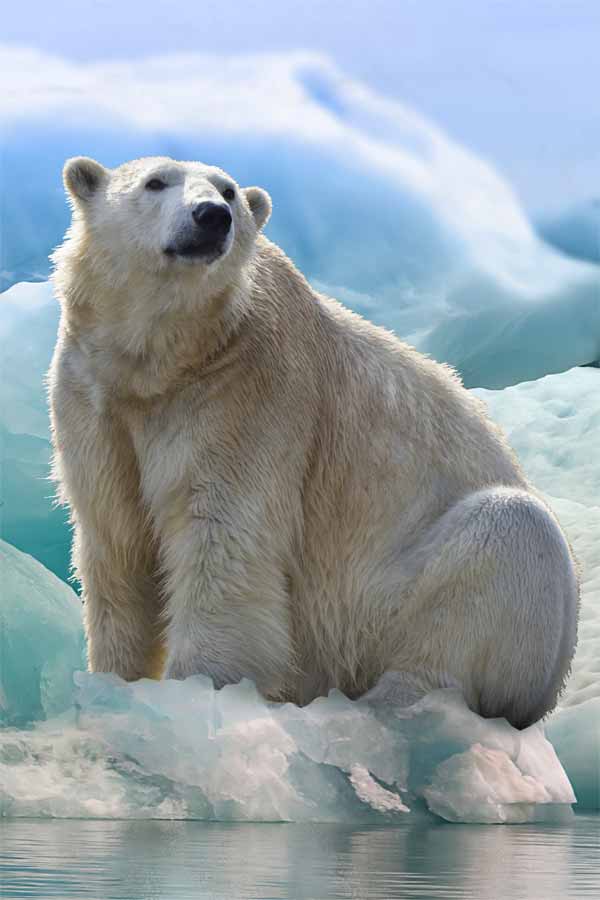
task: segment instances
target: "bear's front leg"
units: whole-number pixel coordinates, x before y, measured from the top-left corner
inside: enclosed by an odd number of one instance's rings
[[[99,534],[76,524],[74,548],[74,563],[82,583],[84,606],[84,622],[88,645],[88,659],[90,671],[115,673],[125,680],[132,681],[143,677],[160,678],[164,664],[164,649],[158,592],[154,578],[140,558],[133,553],[120,555],[114,551],[114,547]]]
[[[246,677],[254,681],[264,695],[276,695],[282,688],[290,667],[291,649],[287,584],[281,565],[280,537],[260,512],[261,504],[239,495],[235,503],[216,505],[197,494],[189,499],[188,509],[161,547],[161,566],[166,573],[167,657],[164,677],[179,679],[198,673],[210,676],[218,688]],[[207,493],[222,500],[228,490],[215,488]]]
[[[115,416],[96,410],[86,390],[75,382],[68,358],[59,352],[53,366],[51,401],[54,453],[54,469],[61,499],[69,505],[74,526],[73,565],[82,587],[89,665],[92,672],[112,672],[127,680],[143,677],[161,677],[163,660],[161,603],[156,575],[156,561],[152,535],[139,491],[139,474],[136,457],[128,434]]]

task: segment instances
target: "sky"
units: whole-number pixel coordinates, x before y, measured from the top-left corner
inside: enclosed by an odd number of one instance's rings
[[[406,102],[441,125],[449,134],[495,164],[509,178],[529,211],[558,209],[600,195],[600,106],[596,100],[600,77],[600,2],[594,0],[318,0],[164,0],[98,0],[84,4],[79,0],[35,1],[29,4],[10,4],[2,13],[2,41],[6,44],[35,47],[75,60],[127,59],[184,51],[230,54],[305,49],[326,53],[350,75],[357,76],[379,92]]]

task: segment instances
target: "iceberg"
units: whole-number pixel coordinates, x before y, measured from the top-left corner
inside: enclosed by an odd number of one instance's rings
[[[53,504],[53,485],[48,481],[50,449],[44,377],[51,359],[59,318],[59,308],[48,283],[18,283],[0,295],[0,441],[4,470],[1,487],[3,506],[3,537],[12,544],[33,555],[62,578],[68,578],[70,535],[66,513]],[[554,495],[555,476],[570,482],[573,500],[598,494],[600,486],[592,443],[585,444],[583,437],[593,421],[595,397],[584,385],[591,384],[599,370],[592,368],[578,368],[562,383],[541,379],[516,386],[514,395],[492,390],[480,395],[490,401],[493,415],[498,408],[499,423],[509,430],[511,440],[519,456],[524,459],[534,452],[537,463],[529,473],[534,485]],[[371,318],[377,318],[367,295],[342,289],[335,292],[344,302]],[[565,341],[562,349],[570,347],[566,326],[557,321],[556,333],[545,347],[550,354],[553,341]],[[521,353],[504,347],[499,365],[510,367],[513,355],[525,360],[531,354],[529,349]],[[584,328],[585,318],[578,320],[576,307],[571,314],[578,327]],[[503,405],[502,397],[518,397],[518,403]],[[576,379],[580,381],[583,394],[572,394]],[[463,322],[467,334],[469,326],[466,317]],[[471,325],[476,330],[476,314]]]
[[[304,708],[266,703],[248,680],[215,692],[210,680],[196,675],[183,682],[123,682],[115,676],[77,672],[72,710],[27,730],[5,729],[0,732],[0,816],[179,818],[225,820],[386,823],[431,813],[450,821],[489,822],[567,821],[575,798],[565,773],[539,724],[519,733],[503,720],[482,720],[468,709],[458,691],[437,690],[407,710],[377,710],[334,691]]]
[[[86,666],[85,647],[81,618],[81,602],[73,590],[31,556],[26,555],[4,541],[0,541],[0,578],[2,602],[0,606],[0,725],[23,725],[40,718],[49,718],[71,707],[73,692],[73,673]]]
[[[485,402],[492,417],[505,431],[531,482],[544,492],[563,527],[580,563],[582,580],[582,593],[577,650],[568,682],[557,709],[547,720],[546,732],[567,771],[578,799],[578,808],[600,809],[600,455],[600,417],[598,413],[598,393],[600,389],[600,370],[593,368],[577,368],[559,375],[551,375],[534,382],[520,384],[501,391],[475,390],[475,394]]]
[[[600,417],[598,413],[598,392],[600,388],[600,371],[592,367],[579,367],[558,375],[551,375],[535,381],[521,383],[501,391],[473,390],[474,394],[485,403],[491,418],[501,426],[531,482],[540,490],[555,497],[571,501],[590,509],[598,509],[600,505],[600,464],[597,450],[600,445]]]
[[[2,476],[0,480],[0,501],[2,505],[2,537],[11,544],[31,554],[62,579],[67,580],[69,576],[71,534],[66,510],[56,505],[53,498],[54,486],[49,479],[51,452],[49,439],[30,434],[12,433],[0,421],[0,449]]]
[[[475,391],[507,431],[529,476],[544,488],[581,562],[583,589],[578,648],[570,679],[557,710],[546,720],[519,733],[504,720],[484,720],[470,711],[456,689],[436,690],[408,709],[372,706],[363,700],[352,701],[335,691],[304,708],[267,703],[248,680],[216,691],[208,679],[196,675],[183,682],[142,680],[129,685],[115,676],[84,673],[81,617],[76,595],[34,560],[3,544],[1,577],[6,585],[3,619],[3,660],[2,679],[4,728],[0,732],[0,814],[8,816],[56,816],[383,823],[430,815],[452,822],[509,823],[567,821],[576,799],[578,809],[600,809],[600,576],[598,482],[600,463],[596,452],[600,423],[596,410],[600,373],[594,369],[578,369],[499,391]],[[15,690],[17,678],[28,690]]]
[[[54,297],[50,283],[46,281],[38,283],[26,282],[16,284],[0,294],[0,419],[5,428],[13,434],[27,434],[44,439],[49,438],[49,421],[44,380],[49,366],[56,340],[59,318],[59,305]]]
[[[577,796],[578,808],[600,809],[600,484],[598,396],[600,370],[575,366],[600,361],[600,267],[587,260],[570,259],[538,239],[509,187],[493,169],[408,108],[347,79],[322,57],[312,55],[232,57],[215,70],[210,56],[174,56],[133,63],[73,63],[35,51],[5,49],[0,61],[5,87],[2,95],[4,219],[2,284],[11,288],[0,295],[0,437],[3,463],[0,634],[0,815],[394,823],[426,815],[462,822],[565,821]],[[216,691],[206,678],[127,684],[112,675],[87,674],[79,599],[50,570],[68,578],[69,527],[64,514],[53,507],[47,476],[50,450],[43,380],[54,344],[59,313],[47,279],[47,254],[61,238],[69,220],[59,178],[64,157],[82,153],[96,156],[109,166],[146,153],[196,158],[223,165],[242,183],[261,183],[272,193],[276,210],[268,234],[289,253],[315,285],[434,356],[455,365],[505,430],[532,482],[549,498],[581,562],[583,587],[578,649],[560,707],[544,722],[519,733],[502,720],[483,720],[468,710],[458,691],[438,690],[408,709],[377,708],[334,692],[304,708],[266,703],[248,681]]]
[[[48,276],[48,253],[61,239],[69,220],[59,176],[65,157],[86,153],[110,166],[141,155],[160,154],[218,163],[244,184],[259,183],[271,192],[275,211],[267,232],[294,260],[311,281],[440,360],[458,367],[468,386],[498,388],[600,360],[600,268],[588,261],[569,259],[540,239],[524,214],[511,188],[491,166],[451,140],[437,127],[404,104],[386,99],[345,76],[326,58],[308,53],[221,57],[217,68],[211,55],[176,55],[131,62],[77,64],[33,50],[4,48],[0,63],[5,89],[0,100],[0,122],[3,126],[4,218],[3,285]]]
[[[600,262],[600,197],[595,197],[587,202],[572,206],[557,214],[544,216],[536,222],[537,231],[543,239],[564,253],[574,258],[596,263]]]
[[[391,328],[420,349],[459,368],[467,385],[497,389],[600,359],[600,267],[566,258],[538,239],[507,183],[487,164],[449,139],[441,130],[403,104],[387,100],[346,77],[325,58],[307,53],[228,58],[216,72],[210,56],[192,55],[157,58],[137,63],[94,63],[84,66],[32,50],[3,48],[0,63],[6,89],[0,98],[0,121],[3,127],[3,227],[2,284],[13,285],[0,295],[0,436],[4,473],[2,481],[3,537],[68,579],[70,536],[66,514],[54,506],[48,479],[50,451],[44,381],[56,336],[59,312],[48,281],[48,252],[60,241],[70,219],[59,178],[64,158],[85,151],[110,165],[149,152],[220,162],[243,183],[259,182],[271,191],[276,209],[268,232],[294,259],[315,285],[372,320]],[[148,101],[141,107],[137,100],[142,90]]]
[[[1,535],[7,542],[32,555],[62,579],[68,580],[71,537],[66,510],[57,506],[54,501],[55,486],[49,479],[51,454],[48,413],[44,380],[50,361],[57,333],[59,310],[48,282],[17,284],[0,295],[0,447],[1,475],[0,479]]]
[[[600,700],[600,538],[600,417],[598,413],[598,393],[600,389],[600,371],[593,368],[577,368],[560,375],[552,375],[534,382],[520,384],[501,391],[475,390],[474,394],[485,403],[491,416],[504,430],[530,481],[545,494],[566,533],[580,563],[582,580],[582,602],[579,625],[578,647],[568,684],[561,700],[561,707],[570,707],[591,700]],[[597,740],[600,740],[600,718],[596,716]]]

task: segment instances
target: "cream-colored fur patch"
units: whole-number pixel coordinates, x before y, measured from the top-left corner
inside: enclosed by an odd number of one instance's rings
[[[213,167],[158,158],[137,160],[111,171],[85,158],[67,162],[64,178],[74,210],[73,223],[55,258],[54,284],[62,305],[62,323],[49,377],[56,473],[62,498],[70,505],[75,531],[74,562],[83,586],[91,668],[132,679],[160,673],[163,652],[167,678],[206,672],[220,685],[248,676],[270,697],[305,702],[335,686],[351,695],[395,702],[446,683],[459,684],[473,709],[524,725],[551,709],[568,671],[576,640],[578,585],[570,550],[554,517],[528,485],[503,436],[454,373],[312,289],[284,253],[259,233],[270,212],[269,195],[257,188],[242,190],[229,175]],[[169,250],[181,234],[192,234],[191,212],[199,202],[224,203],[226,185],[232,224],[222,255],[211,262],[174,256]],[[146,187],[156,177],[167,181],[161,190]]]

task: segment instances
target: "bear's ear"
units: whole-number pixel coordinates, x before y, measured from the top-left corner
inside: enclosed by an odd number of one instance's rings
[[[253,216],[258,231],[260,231],[267,222],[271,214],[272,206],[271,199],[268,193],[264,190],[258,187],[250,187],[243,190]]]
[[[107,171],[101,164],[90,158],[84,157],[75,157],[66,161],[63,170],[63,179],[65,187],[68,193],[74,200],[86,203],[90,201],[108,175]]]

